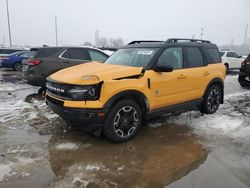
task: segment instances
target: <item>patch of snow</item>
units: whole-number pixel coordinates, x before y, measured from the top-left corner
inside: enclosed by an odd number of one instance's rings
[[[13,148],[13,147],[8,149],[7,152],[7,154],[11,154],[22,153],[27,152],[29,151],[20,147],[22,146],[18,145],[17,148]]]
[[[6,165],[0,164],[0,182],[2,182],[5,176],[10,176],[11,174],[12,168],[11,170],[10,165]]]
[[[123,165],[119,167],[118,166],[117,171],[121,171],[126,167]]]
[[[74,150],[78,149],[79,145],[80,144],[72,143],[61,143],[63,144],[59,144],[55,146],[56,149],[61,150]]]
[[[84,186],[83,187],[87,187],[89,182],[88,181],[84,180],[81,179],[80,177],[74,177],[73,181],[72,182],[73,184],[79,183]],[[81,187],[82,187],[82,186]]]
[[[31,158],[29,156],[28,158],[24,157],[23,157],[19,157],[18,160],[22,163],[29,164],[33,162],[35,161]]]
[[[86,170],[93,171],[97,171],[101,169],[102,167],[102,166],[95,164],[90,164],[86,166]]]

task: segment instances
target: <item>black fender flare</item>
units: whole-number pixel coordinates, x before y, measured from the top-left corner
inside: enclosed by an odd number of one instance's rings
[[[211,80],[208,84],[203,95],[203,98],[205,96],[209,88],[213,85],[219,85],[221,89],[222,93],[221,102],[222,105],[224,102],[224,81],[220,78],[215,78]]]
[[[104,108],[108,110],[110,109],[115,102],[118,102],[116,101],[123,98],[126,99],[131,98],[135,99],[139,99],[139,101],[134,101],[136,102],[140,105],[143,105],[143,110],[148,111],[149,109],[149,102],[146,96],[141,92],[137,90],[125,90],[127,91],[122,91],[118,93],[113,96],[105,103]]]

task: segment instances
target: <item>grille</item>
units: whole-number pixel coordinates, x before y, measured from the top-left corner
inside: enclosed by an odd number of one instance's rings
[[[54,104],[59,106],[63,106],[64,102],[53,98],[47,95],[46,98],[48,101]]]

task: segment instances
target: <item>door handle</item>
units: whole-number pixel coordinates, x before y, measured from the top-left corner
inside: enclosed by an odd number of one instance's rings
[[[179,79],[184,79],[188,76],[186,76],[182,74],[177,77]]]
[[[206,71],[204,72],[204,76],[208,76],[210,73]]]

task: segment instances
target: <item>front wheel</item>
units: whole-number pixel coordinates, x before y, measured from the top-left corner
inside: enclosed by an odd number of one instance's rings
[[[142,119],[142,113],[141,109],[136,102],[135,102],[131,100],[123,100],[118,102],[112,107],[105,120],[103,131],[104,135],[110,140],[114,142],[123,142],[129,140],[135,136],[139,129],[141,125]]]
[[[217,85],[212,85],[207,91],[205,95],[204,100],[201,107],[200,111],[203,113],[208,114],[212,114],[216,112],[219,107],[221,100],[222,96],[223,98],[221,88]]]

